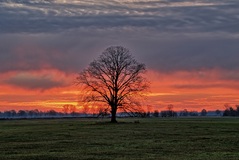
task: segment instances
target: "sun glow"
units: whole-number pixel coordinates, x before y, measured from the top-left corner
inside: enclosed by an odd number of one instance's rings
[[[199,111],[204,108],[208,110],[224,109],[224,104],[229,103],[233,105],[239,103],[238,92],[239,83],[235,80],[229,78],[227,79],[225,73],[227,71],[217,70],[194,71],[186,72],[187,71],[167,73],[149,70],[147,74],[148,79],[151,83],[150,91],[146,93],[147,97],[145,104],[145,110],[165,110],[169,104],[173,104],[175,110],[181,110],[185,109],[192,110],[197,110]],[[35,81],[39,83],[39,85],[32,88],[27,88],[23,86],[15,86],[18,84],[7,84],[1,83],[0,102],[0,111],[15,109],[16,110],[24,109],[28,110],[31,109],[48,110],[53,109],[61,112],[64,105],[72,105],[76,106],[77,111],[91,110],[94,111],[94,107],[90,106],[87,108],[77,102],[81,93],[78,86],[73,83],[76,75],[75,74],[67,75],[55,70],[49,70],[48,73],[52,76],[49,80],[53,88],[47,88],[43,86],[40,89],[42,81]],[[6,83],[6,80],[12,77],[17,77],[18,73],[7,73],[1,77]],[[34,71],[32,74],[28,72],[28,77],[31,75],[38,75],[41,79],[42,75],[46,75],[47,71]],[[63,82],[62,85],[56,86],[52,83],[55,79],[59,79]],[[44,81],[43,85],[47,84],[48,81]],[[222,73],[225,77],[221,78]]]

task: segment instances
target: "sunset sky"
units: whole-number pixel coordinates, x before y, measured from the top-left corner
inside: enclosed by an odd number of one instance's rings
[[[104,49],[112,45],[121,45],[129,49],[137,60],[146,64],[148,70],[147,75],[148,79],[151,83],[150,93],[147,102],[148,109],[152,110],[156,109],[161,110],[166,109],[167,104],[173,104],[175,110],[200,110],[204,108],[208,110],[224,109],[224,104],[228,103],[232,105],[239,104],[239,0],[81,0],[22,0],[1,0],[0,5],[0,111],[26,109],[34,109],[45,110],[54,109],[61,112],[63,105],[70,104],[77,105],[80,91],[75,82],[78,73],[101,54]]]

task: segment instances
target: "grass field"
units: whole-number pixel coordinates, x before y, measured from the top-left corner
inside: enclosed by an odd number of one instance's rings
[[[55,119],[51,120],[47,119],[37,120],[4,120],[0,121],[0,160],[5,160],[14,159],[19,160],[23,159],[30,160],[44,160],[48,159],[52,160],[63,159],[88,159],[117,160],[140,159],[144,160],[149,159],[153,160],[158,159],[166,160],[173,159],[178,160],[201,159],[203,160],[208,159],[212,160],[227,159],[239,159],[239,119],[235,118],[185,118],[165,119],[159,118],[139,119],[139,123],[133,123],[136,119],[118,119],[121,123],[117,124],[103,123],[110,120],[82,119]]]

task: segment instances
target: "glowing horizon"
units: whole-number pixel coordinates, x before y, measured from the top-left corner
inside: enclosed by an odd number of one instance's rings
[[[150,92],[148,93],[147,98],[143,105],[145,106],[145,111],[150,110],[150,111],[159,110],[165,110],[169,104],[174,105],[174,110],[181,110],[186,109],[199,111],[203,109],[212,110],[220,109],[221,110],[225,109],[224,104],[228,103],[234,106],[238,103],[239,99],[237,96],[239,92],[236,86],[239,86],[238,81],[226,80],[216,80],[224,71],[217,70],[192,72],[187,72],[183,71],[171,73],[161,73],[157,71],[149,70],[146,75],[151,84]],[[54,76],[53,79],[61,78],[63,85],[50,88],[41,89],[39,88],[32,89],[14,85],[0,85],[4,92],[0,92],[1,97],[0,106],[1,106],[0,111],[10,110],[13,109],[18,110],[23,109],[28,110],[37,109],[45,111],[48,110],[53,109],[57,111],[62,111],[64,105],[70,104],[77,106],[77,111],[81,111],[82,107],[78,105],[78,98],[80,95],[79,85],[73,84],[77,74],[72,73],[71,75],[64,76],[64,74],[56,70],[49,70],[49,75]],[[39,71],[38,76],[46,75],[47,71]],[[7,74],[4,76],[8,77],[14,74]],[[36,74],[35,70],[32,74]],[[17,73],[15,77],[19,77]]]

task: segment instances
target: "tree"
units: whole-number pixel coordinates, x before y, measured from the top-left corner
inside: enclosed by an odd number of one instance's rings
[[[196,111],[191,111],[187,114],[189,114],[189,116],[198,116],[200,114]]]
[[[19,110],[17,114],[19,117],[26,117],[27,116],[27,112],[24,110]]]
[[[218,116],[221,115],[221,111],[218,109],[215,111]]]
[[[46,112],[46,115],[52,116],[56,116],[58,113],[54,110],[50,110]]]
[[[64,114],[67,114],[69,111],[69,106],[67,105],[63,105],[63,106],[62,110]]]
[[[201,114],[201,116],[206,116],[207,114],[207,113],[206,109],[202,109]]]
[[[239,105],[236,105],[236,108],[237,116],[239,116]]]
[[[169,111],[172,111],[174,107],[172,104],[169,104],[167,107]]]
[[[96,117],[102,117],[103,118],[109,115],[109,113],[107,109],[103,108],[99,108],[98,116]]]
[[[189,115],[189,111],[188,113],[187,109],[184,109],[184,110],[180,112],[180,116],[188,116]]]
[[[239,110],[236,110],[232,107],[227,107],[225,111],[223,112],[223,116],[239,116],[238,111]]]
[[[63,113],[67,115],[68,113],[73,114],[76,112],[76,106],[75,106],[71,104],[65,104],[64,106],[63,104],[63,108],[62,111],[65,112]]]
[[[116,114],[118,109],[125,111],[133,112],[139,108],[140,104],[137,98],[142,96],[144,91],[148,88],[148,84],[146,80],[143,76],[143,73],[145,73],[146,69],[145,65],[136,61],[130,53],[129,50],[121,46],[111,46],[104,51],[99,57],[98,59],[90,63],[88,67],[81,72],[77,78],[77,83],[82,85],[84,93],[82,97],[81,101],[85,103],[102,103],[106,105],[105,107],[110,108],[111,116],[111,122],[116,122]]]
[[[161,111],[161,117],[177,117],[177,112],[176,112],[172,110],[164,110],[166,111]]]
[[[159,117],[159,111],[157,110],[155,110],[153,114],[154,117]]]
[[[173,111],[174,106],[171,104],[170,103],[167,107],[168,110],[162,111],[161,112],[161,117],[177,117],[177,112]]]

